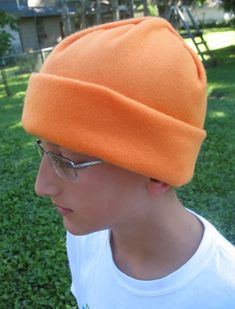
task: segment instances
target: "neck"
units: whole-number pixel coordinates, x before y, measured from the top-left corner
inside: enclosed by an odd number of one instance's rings
[[[158,205],[143,207],[143,215],[135,217],[132,222],[128,221],[128,226],[124,226],[112,229],[111,244],[114,261],[120,270],[127,274],[137,279],[148,280],[161,278],[175,271],[191,258],[196,251],[201,241],[203,234],[203,226],[196,217],[185,209],[177,198],[175,192],[168,201],[167,199],[164,204],[159,201]]]

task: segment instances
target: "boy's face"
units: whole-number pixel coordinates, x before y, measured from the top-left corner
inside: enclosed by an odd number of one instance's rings
[[[79,176],[77,182],[73,182],[62,179],[55,172],[46,155],[44,155],[41,162],[35,185],[35,190],[38,195],[43,196],[48,196],[52,202],[62,214],[65,228],[73,234],[82,235],[104,229],[119,227],[129,222],[130,218],[135,219],[139,210],[136,205],[145,192],[146,177],[128,171],[105,162],[94,166],[77,171]],[[98,159],[96,158],[76,153],[44,141],[42,141],[43,148],[47,151],[51,151],[68,158],[76,162],[86,162]],[[65,208],[66,210],[59,208],[60,207]]]

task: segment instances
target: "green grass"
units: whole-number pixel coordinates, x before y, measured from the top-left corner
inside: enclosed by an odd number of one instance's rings
[[[234,210],[235,190],[235,126],[234,124],[235,114],[235,45],[214,51],[219,65],[219,66],[207,69],[208,83],[208,108],[205,126],[208,135],[200,153],[195,175],[193,181],[188,185],[178,190],[181,198],[187,206],[207,217],[229,240],[235,244],[235,214]]]
[[[217,61],[218,66],[207,70],[208,80],[208,91],[209,99],[208,110],[205,127],[208,133],[207,139],[203,146],[200,154],[195,176],[192,182],[186,187],[179,190],[179,194],[184,202],[193,209],[210,219],[227,238],[235,244],[235,229],[234,225],[235,219],[233,208],[235,193],[235,128],[234,124],[235,114],[235,36],[235,30],[231,28],[203,29],[205,38]],[[187,43],[195,50],[195,47],[190,39],[186,39]],[[199,199],[194,198],[199,195]]]
[[[11,98],[6,97],[2,85],[0,87],[0,148],[1,154],[0,173],[1,177],[0,188],[0,237],[1,241],[0,260],[0,281],[1,285],[0,302],[0,309],[19,308],[76,308],[75,302],[69,292],[70,284],[70,278],[65,249],[65,234],[60,216],[56,214],[50,204],[49,200],[36,197],[34,191],[34,182],[38,166],[38,156],[32,144],[33,138],[25,134],[20,123],[23,101],[28,75],[23,75],[14,80],[11,86],[14,94]],[[209,85],[208,89],[209,101],[206,121],[207,139],[202,148],[196,170],[195,176],[192,182],[178,190],[179,195],[185,206],[195,210],[207,218],[231,241],[235,244],[235,214],[234,210],[235,190],[235,130],[234,126],[235,112],[235,45],[215,51],[219,63],[217,67],[207,69]]]
[[[0,91],[0,151],[1,155],[0,172],[1,177],[0,188],[0,237],[1,241],[0,248],[0,282],[1,287],[0,304],[0,309],[19,308],[76,308],[74,300],[70,293],[70,280],[65,249],[65,232],[62,227],[61,217],[53,210],[48,200],[37,198],[34,193],[34,182],[38,165],[38,156],[32,144],[33,138],[25,134],[20,123],[22,108],[22,103],[25,93],[28,76],[22,75],[12,85],[15,95],[10,98],[6,97],[1,84]]]

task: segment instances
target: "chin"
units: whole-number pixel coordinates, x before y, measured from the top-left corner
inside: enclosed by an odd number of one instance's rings
[[[83,223],[76,224],[69,222],[67,221],[69,220],[64,219],[63,224],[64,222],[64,228],[73,235],[76,236],[82,236],[86,235],[102,230],[102,228],[98,228],[92,227]]]

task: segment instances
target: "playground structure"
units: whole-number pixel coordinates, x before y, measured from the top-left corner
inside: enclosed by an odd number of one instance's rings
[[[209,56],[210,64],[216,65],[216,61],[214,56],[212,52],[209,48],[205,39],[204,40],[203,32],[200,28],[199,25],[191,13],[190,8],[186,5],[181,6],[177,5],[170,6],[166,17],[171,23],[175,29],[179,31],[182,37],[191,39],[196,48],[196,49],[204,64],[209,64],[205,57],[205,55]]]

